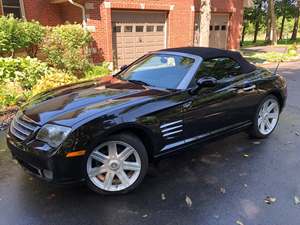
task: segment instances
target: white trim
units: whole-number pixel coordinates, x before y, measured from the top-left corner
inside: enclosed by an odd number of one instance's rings
[[[26,20],[26,15],[25,11],[24,2],[23,0],[19,0],[20,4],[21,15],[24,20]]]
[[[75,6],[80,8],[82,11],[82,21],[83,25],[82,23],[84,30],[86,27],[87,23],[86,14],[86,10],[84,6],[78,3],[73,1],[74,0],[68,0],[69,3]]]
[[[167,38],[168,40],[168,24],[167,17],[168,19],[167,14],[168,13],[165,13],[165,17],[164,32],[164,47],[167,48],[168,42]]]
[[[104,8],[109,9],[111,8],[111,2],[104,2]]]

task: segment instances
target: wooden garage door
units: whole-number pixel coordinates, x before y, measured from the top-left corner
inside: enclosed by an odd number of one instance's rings
[[[166,15],[165,13],[157,12],[133,12],[117,11],[113,11],[112,14],[113,42],[113,49],[114,63],[115,67],[121,67],[122,65],[126,65],[132,62],[143,55],[147,52],[162,49],[165,47],[165,38],[166,26],[165,28]]]
[[[212,14],[211,20],[210,31],[210,47],[225,49],[227,48],[228,31],[229,21],[229,15],[227,14]]]

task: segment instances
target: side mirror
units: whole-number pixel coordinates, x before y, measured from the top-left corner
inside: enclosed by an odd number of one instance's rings
[[[120,71],[124,71],[125,70],[128,68],[128,65],[123,65],[122,67],[121,65]]]
[[[205,87],[212,87],[216,86],[218,81],[217,80],[216,78],[212,77],[204,77],[202,78],[201,78],[196,82],[197,86],[191,89],[190,92],[192,95],[196,93],[197,93],[198,90]]]
[[[214,87],[217,83],[217,79],[213,77],[203,77],[205,78],[201,78],[196,82],[198,87],[198,88],[209,87]]]

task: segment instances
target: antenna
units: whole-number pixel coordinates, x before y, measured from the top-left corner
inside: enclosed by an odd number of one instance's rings
[[[288,38],[288,34],[286,32],[285,37],[285,41],[286,47],[285,51],[284,51],[282,56],[279,62],[278,63],[276,68],[274,72],[274,75],[276,75],[280,65],[281,62],[282,64],[284,55],[285,54],[288,52],[288,46],[287,42]]]

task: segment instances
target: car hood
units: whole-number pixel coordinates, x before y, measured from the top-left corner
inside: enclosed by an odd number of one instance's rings
[[[40,125],[50,122],[70,126],[86,118],[96,114],[104,114],[116,109],[137,104],[167,95],[170,91],[162,89],[153,88],[120,80],[114,77],[110,76],[104,78],[60,87],[38,95],[33,98],[25,105],[21,109],[26,116]]]

